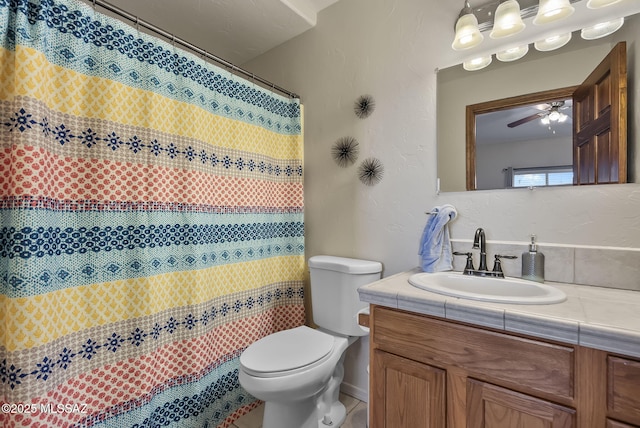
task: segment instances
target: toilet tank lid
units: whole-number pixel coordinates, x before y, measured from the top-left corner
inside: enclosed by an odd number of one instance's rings
[[[382,271],[382,265],[380,262],[333,256],[321,255],[310,257],[308,263],[309,267],[312,268],[328,270],[350,274],[365,274],[378,273]]]

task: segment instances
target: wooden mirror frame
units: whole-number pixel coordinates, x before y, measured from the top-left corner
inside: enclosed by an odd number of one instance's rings
[[[534,104],[545,103],[572,98],[573,94],[579,86],[572,86],[552,90],[544,91],[480,103],[466,106],[466,190],[476,190],[476,115],[486,113]]]

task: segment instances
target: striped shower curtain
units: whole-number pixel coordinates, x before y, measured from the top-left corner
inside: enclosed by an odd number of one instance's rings
[[[150,426],[225,427],[257,404],[238,384],[239,355],[250,344],[264,335],[304,323],[303,288],[304,266],[301,108],[298,100],[282,97],[96,11],[90,5],[74,0],[0,0],[0,383],[1,427],[58,427],[67,426],[144,427]]]

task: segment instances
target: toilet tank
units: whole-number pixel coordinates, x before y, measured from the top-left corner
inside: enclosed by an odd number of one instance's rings
[[[313,320],[318,326],[333,332],[348,336],[362,336],[367,334],[358,324],[358,312],[369,305],[359,300],[358,287],[379,280],[381,276],[382,266],[380,262],[332,256],[320,255],[311,257],[308,261],[312,302]]]

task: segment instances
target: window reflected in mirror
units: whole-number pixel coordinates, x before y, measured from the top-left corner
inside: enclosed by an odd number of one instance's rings
[[[554,186],[573,185],[573,165],[560,165],[562,166],[548,167],[520,168],[506,168],[504,171],[506,179],[505,187],[511,187],[515,188],[522,187],[543,187]]]

